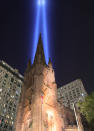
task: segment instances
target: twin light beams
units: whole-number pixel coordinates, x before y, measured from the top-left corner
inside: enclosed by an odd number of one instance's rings
[[[34,24],[35,26],[35,28],[34,41],[33,46],[32,63],[33,63],[36,51],[39,37],[39,36],[41,32],[42,37],[44,50],[46,62],[48,65],[49,57],[48,48],[48,44],[47,39],[48,41],[47,31],[46,16],[46,1],[44,0],[37,0],[37,13],[35,17],[36,19],[36,23]]]

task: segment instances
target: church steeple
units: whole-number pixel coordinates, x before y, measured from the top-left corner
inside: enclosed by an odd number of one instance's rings
[[[31,68],[31,61],[30,58],[27,65],[27,69],[25,69],[29,72]]]
[[[25,73],[26,73],[30,72],[31,68],[31,60],[29,59],[26,70],[25,69]]]
[[[35,56],[34,60],[34,64],[46,64],[44,52],[43,48],[43,44],[41,36],[41,34],[40,34],[38,42],[38,44]]]
[[[52,63],[50,57],[49,59],[48,66],[51,67],[52,67]]]

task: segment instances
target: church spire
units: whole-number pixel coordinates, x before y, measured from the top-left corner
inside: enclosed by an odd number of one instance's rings
[[[37,64],[35,63],[40,64],[46,64],[44,52],[43,48],[43,44],[41,36],[41,34],[40,34],[38,42],[38,44],[35,56],[34,60],[34,64]]]
[[[26,70],[25,72],[29,72],[31,69],[31,60],[29,59]]]
[[[51,67],[52,67],[52,63],[50,57],[49,59],[48,66]]]

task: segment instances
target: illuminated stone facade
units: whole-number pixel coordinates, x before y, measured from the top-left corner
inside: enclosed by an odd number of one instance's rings
[[[14,131],[14,125],[17,109],[17,104],[18,106],[21,91],[21,87],[23,82],[22,83],[23,79],[23,76],[19,74],[17,70],[15,69],[14,69],[6,63],[4,61],[0,61],[0,131]]]
[[[67,107],[70,107],[72,110],[73,106],[73,103],[75,103],[79,101],[80,100],[82,100],[82,102],[87,95],[87,93],[85,89],[81,80],[79,79],[78,79],[74,81],[59,88],[58,89],[58,101],[62,104]]]
[[[43,50],[41,36],[40,36],[38,45],[34,61],[33,65],[30,64],[30,60],[29,62],[24,76],[24,84],[22,89],[21,96],[16,119],[15,127],[15,131],[78,131],[77,127],[75,123],[75,117],[73,111],[62,106],[58,103],[57,98],[57,84],[56,86],[54,71],[52,67],[51,61],[49,59],[49,63],[48,66],[45,62],[45,59]],[[70,125],[69,122],[72,123],[72,126],[68,126]]]

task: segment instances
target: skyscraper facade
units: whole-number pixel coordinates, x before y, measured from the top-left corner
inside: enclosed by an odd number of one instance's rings
[[[19,73],[17,69],[13,69],[13,68],[3,61],[0,61],[0,131],[13,131],[14,129],[14,125],[17,109],[17,108],[19,101],[21,91],[21,87],[23,82],[23,76]]]
[[[58,101],[66,107],[68,107],[73,108],[73,104],[79,101],[80,100],[82,100],[83,101],[85,97],[86,95],[87,97],[87,93],[85,89],[81,80],[79,79],[76,80],[63,86],[59,88],[58,89]]]

